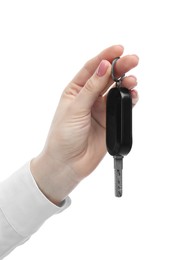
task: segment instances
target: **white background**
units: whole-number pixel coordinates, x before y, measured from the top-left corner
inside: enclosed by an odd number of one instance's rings
[[[45,141],[51,120],[63,89],[84,63],[103,49],[114,44],[122,44],[125,48],[125,54],[138,54],[140,58],[140,66],[129,73],[137,75],[140,100],[133,113],[134,133],[134,144],[131,152],[124,160],[124,196],[120,199],[114,197],[114,185],[113,160],[108,154],[91,176],[84,180],[71,194],[72,204],[66,211],[48,220],[34,236],[25,244],[12,252],[6,259],[62,259],[69,260],[78,259],[82,260],[103,259],[143,260],[184,259],[184,178],[183,151],[184,143],[183,104],[184,46],[183,27],[184,21],[182,0],[168,1],[164,0],[148,1],[144,0],[110,1],[54,1],[40,0],[24,1],[16,1],[0,0],[0,7],[0,180],[4,179],[31,158],[39,153]]]

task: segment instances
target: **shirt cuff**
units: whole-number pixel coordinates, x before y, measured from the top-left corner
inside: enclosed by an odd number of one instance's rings
[[[0,184],[0,206],[7,220],[17,233],[24,237],[30,236],[39,229],[39,228],[47,219],[53,215],[61,212],[68,207],[71,203],[70,197],[66,197],[59,207],[46,198],[44,194],[40,190],[37,185],[31,173],[30,168],[30,162],[29,162],[26,164],[16,172],[11,175],[10,177]]]

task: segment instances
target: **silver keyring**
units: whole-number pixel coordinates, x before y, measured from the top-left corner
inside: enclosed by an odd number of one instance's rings
[[[111,75],[114,82],[118,82],[122,81],[123,77],[124,79],[125,73],[121,76],[118,78],[115,76],[114,68],[116,63],[119,58],[120,60],[120,57],[117,57],[113,60],[112,65]]]

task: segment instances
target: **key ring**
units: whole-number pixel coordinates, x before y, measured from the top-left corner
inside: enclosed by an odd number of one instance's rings
[[[119,58],[120,60],[120,57],[116,57],[113,61],[112,63],[112,67],[111,74],[113,81],[117,83],[118,86],[120,86],[120,84],[125,75],[125,73],[121,76],[118,78],[115,76],[114,68],[116,63]]]

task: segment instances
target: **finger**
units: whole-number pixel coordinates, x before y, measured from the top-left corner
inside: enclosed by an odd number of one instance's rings
[[[102,60],[106,60],[110,62],[111,63],[114,58],[122,55],[124,48],[120,45],[115,45],[106,49],[100,53],[95,57],[88,61],[84,66],[78,73],[74,78],[72,81],[73,83],[82,87],[91,76],[92,76],[96,69],[99,65]]]
[[[133,107],[136,105],[139,99],[138,92],[135,90],[131,90],[132,104]]]
[[[111,71],[111,66],[110,62],[106,60],[102,60],[99,66],[93,75],[89,78],[84,86],[79,93],[76,98],[76,109],[81,109],[81,111],[85,110],[86,111],[90,110],[94,103],[97,99],[106,86],[109,80],[109,78]]]
[[[129,75],[131,76],[124,77],[122,81],[122,86],[130,90],[137,86],[137,78],[133,75]]]
[[[129,90],[131,91],[130,94],[131,92],[132,102],[132,106],[134,107],[137,103],[139,99],[138,92],[137,91],[133,89],[134,90]],[[107,94],[105,94],[102,98],[103,105],[104,107],[107,101]]]
[[[115,73],[117,73],[116,77],[120,77],[122,75],[126,73],[137,66],[139,61],[139,59],[137,55],[126,55],[118,60],[115,67]],[[101,95],[104,95],[111,86],[113,83],[112,77],[111,76],[106,87]],[[127,81],[126,76],[123,80],[123,86],[125,80],[125,86],[127,83]],[[127,80],[129,81],[129,79]],[[129,82],[128,83],[129,86]]]
[[[117,61],[114,68],[116,76],[115,74],[115,76],[118,78],[124,74],[125,73],[126,73],[131,69],[137,66],[139,61],[139,57],[137,55],[133,54],[134,55],[127,55],[123,57],[118,60]]]
[[[130,90],[137,86],[137,78],[133,75],[125,77],[124,77],[122,81],[122,86]],[[109,87],[105,87],[107,88],[105,89],[103,94],[100,95],[107,95],[108,92],[106,91],[110,88]],[[112,88],[117,86],[116,85],[114,82],[114,86],[113,84]]]

